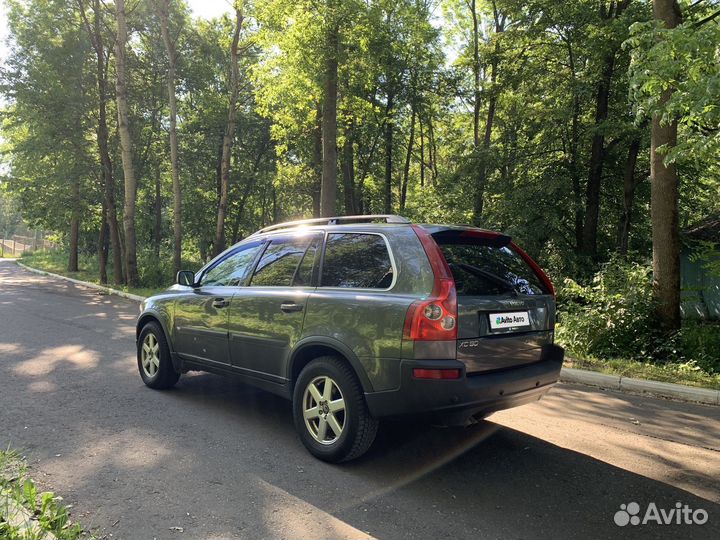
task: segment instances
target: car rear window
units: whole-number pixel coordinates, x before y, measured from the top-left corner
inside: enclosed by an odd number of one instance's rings
[[[371,289],[388,289],[392,284],[394,271],[386,243],[381,236],[374,234],[352,233],[330,233],[327,239],[323,264],[321,286],[326,287],[358,288]]]
[[[549,294],[540,278],[521,256],[508,246],[499,246],[484,242],[480,239],[464,240],[457,238],[451,240],[436,238],[455,278],[457,294],[461,296],[476,296],[499,295],[513,292],[529,295]]]

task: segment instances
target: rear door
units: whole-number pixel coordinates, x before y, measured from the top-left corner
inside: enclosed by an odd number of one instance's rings
[[[553,342],[555,303],[553,295],[541,278],[510,243],[510,237],[471,231],[444,231],[433,235],[449,265],[456,283],[458,306],[458,331],[457,358],[465,363],[468,374],[507,368],[541,360],[542,346]]]
[[[316,257],[322,243],[322,233],[273,236],[266,245],[249,281],[248,286],[236,288],[229,309],[229,337],[231,364],[247,374],[279,382],[284,382],[284,364],[290,350],[301,334],[308,296],[314,287],[316,268]]]

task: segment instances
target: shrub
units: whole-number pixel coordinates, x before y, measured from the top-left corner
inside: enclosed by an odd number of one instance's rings
[[[655,319],[652,292],[652,273],[650,265],[628,261],[618,257],[603,265],[587,285],[582,285],[571,279],[564,279],[558,288],[558,313],[557,338],[568,350],[571,355],[590,356],[604,359],[623,358],[660,363],[675,363],[687,370],[701,370],[709,373],[720,372],[720,326],[716,323],[703,323],[692,321],[685,321],[682,328],[669,337],[660,333]]]
[[[618,258],[606,263],[595,275],[586,287],[566,277],[558,289],[559,319],[557,338],[568,348],[571,353],[604,357],[635,357],[648,355],[656,345],[657,336],[653,330],[653,310],[650,267],[642,264],[624,261]]]

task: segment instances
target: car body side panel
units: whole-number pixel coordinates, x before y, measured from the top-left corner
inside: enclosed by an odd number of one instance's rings
[[[285,378],[287,360],[291,351],[300,338],[307,299],[312,288],[256,287],[235,287],[229,311],[229,332],[231,364],[236,368],[271,378],[276,382],[283,382]],[[284,312],[280,307],[284,304],[296,304],[300,311]]]
[[[136,327],[136,337],[138,336],[148,317],[156,318],[160,323],[168,339],[171,350],[174,350],[173,334],[174,322],[175,302],[179,295],[192,290],[191,288],[175,285],[169,289],[146,299],[141,303],[140,310],[140,315]]]
[[[287,364],[286,379],[290,379],[295,367],[294,364],[298,357],[302,356],[303,352],[306,348],[320,346],[334,350],[339,354],[346,358],[357,374],[364,392],[372,392],[374,389],[368,377],[363,363],[346,344],[333,338],[324,336],[309,336],[301,340],[297,343],[290,356]]]
[[[195,360],[208,361],[224,364],[229,364],[228,328],[228,312],[227,307],[217,307],[213,305],[216,300],[223,299],[229,303],[233,291],[228,287],[213,286],[193,289],[186,293],[178,296],[175,307],[174,327],[173,334],[175,351],[183,357]]]

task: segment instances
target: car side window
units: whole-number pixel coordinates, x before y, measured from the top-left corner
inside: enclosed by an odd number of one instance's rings
[[[274,238],[266,248],[257,266],[250,282],[250,286],[269,286],[288,287],[292,285],[299,286],[303,285],[305,280],[311,280],[312,268],[312,260],[314,260],[314,252],[318,247],[313,248],[313,253],[307,253],[312,245],[316,245],[316,236],[308,236]],[[306,253],[311,265],[308,273],[305,258]],[[302,268],[303,273],[298,277]]]
[[[375,234],[353,233],[330,233],[326,243],[322,273],[321,286],[326,287],[386,289],[392,285],[394,271],[386,243],[382,237]]]
[[[204,273],[200,282],[200,286],[237,286],[244,285],[249,272],[263,242],[258,241],[242,246],[217,263]]]

